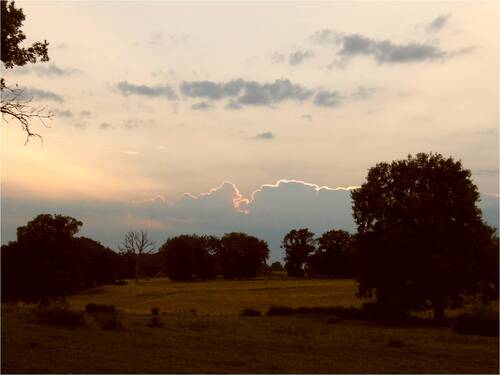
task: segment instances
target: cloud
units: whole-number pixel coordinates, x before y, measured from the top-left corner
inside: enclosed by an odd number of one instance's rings
[[[74,116],[73,112],[69,110],[58,110],[56,113],[56,115],[60,117],[71,118]]]
[[[151,123],[140,119],[126,119],[122,124],[122,125],[125,129],[130,130],[138,128],[148,124]]]
[[[241,79],[237,79],[226,82],[201,81],[183,82],[180,87],[181,93],[186,96],[194,98],[202,98],[212,100],[217,100],[225,98],[232,98],[225,108],[234,109],[239,109],[243,106],[270,106],[288,100],[295,100],[302,101],[309,98],[313,95],[313,90],[310,90],[298,84],[293,84],[289,79],[278,79],[270,83],[261,83],[254,81],[248,81]]]
[[[173,34],[165,36],[163,34],[161,31],[152,34],[150,39],[148,41],[149,44],[159,47],[163,46],[167,43],[175,44],[179,44],[187,42],[192,37],[188,34]]]
[[[379,63],[400,63],[419,62],[427,60],[432,60],[444,58],[446,53],[437,47],[430,45],[411,42],[407,44],[395,44],[388,40],[378,41],[368,38],[358,34],[346,35],[342,40],[342,46],[339,52],[341,56],[349,58],[350,57],[364,55],[371,55]]]
[[[186,82],[186,80],[180,84],[180,90],[183,95],[194,98],[203,98],[211,100],[218,100],[227,97],[233,97],[238,95],[241,91],[245,83],[241,78],[236,80],[232,80],[228,82],[197,81]]]
[[[255,139],[264,140],[270,140],[275,139],[275,137],[272,132],[268,131],[266,132],[261,133],[254,137]]]
[[[144,85],[139,85],[131,84],[126,81],[123,81],[118,83],[116,87],[121,94],[125,96],[136,95],[154,98],[164,98],[168,100],[174,100],[178,99],[177,95],[176,95],[174,90],[168,85],[160,86],[154,86],[152,87]]]
[[[23,75],[25,74],[34,73],[39,76],[45,76],[53,78],[56,77],[65,77],[73,75],[80,73],[79,69],[67,68],[61,68],[54,64],[48,65],[33,65],[35,66],[28,65],[17,67],[13,70],[13,74],[19,74]]]
[[[275,51],[271,57],[272,62],[275,63],[284,63],[285,61],[285,55],[281,53],[276,52]]]
[[[289,57],[288,61],[290,65],[297,65],[302,64],[305,59],[311,58],[315,56],[315,54],[312,50],[308,49],[307,50],[301,51],[296,51],[290,54]]]
[[[358,86],[358,87],[350,96],[351,98],[356,99],[366,99],[371,97],[377,93],[378,89],[377,89],[373,87]]]
[[[113,129],[114,128],[113,125],[107,122],[104,122],[99,125],[99,128],[105,130],[109,129]]]
[[[184,233],[204,233],[218,235],[233,231],[242,231],[266,240],[270,244],[272,260],[282,259],[280,243],[284,235],[293,228],[307,227],[319,234],[331,228],[354,230],[349,194],[349,190],[329,188],[299,181],[282,180],[272,184],[262,185],[247,198],[242,195],[235,184],[227,181],[216,187],[198,194],[185,194],[175,201],[167,201],[162,197],[133,202],[74,201],[68,202],[18,200],[2,195],[2,238],[5,242],[15,239],[15,229],[40,213],[58,213],[75,217],[84,222],[80,235],[91,237],[115,249],[120,242],[124,233],[131,228],[148,230],[152,238],[161,245],[166,238]],[[133,150],[118,150],[132,158],[137,151]]]
[[[83,129],[87,128],[87,123],[83,121],[79,122],[78,122],[73,125],[74,127],[78,128]]]
[[[196,110],[200,110],[205,111],[210,109],[214,106],[209,102],[204,101],[197,103],[196,103],[191,106],[191,109]]]
[[[451,15],[449,12],[448,14],[444,14],[440,15],[428,24],[426,25],[425,29],[429,32],[433,32],[440,31],[448,22]]]
[[[238,103],[245,105],[265,105],[267,106],[289,100],[295,100],[302,101],[309,98],[313,95],[313,91],[306,88],[298,84],[292,84],[290,80],[286,79],[279,79],[271,83],[266,83],[262,84],[254,81],[249,81],[245,83],[244,94],[237,98]]]
[[[336,107],[340,104],[341,100],[341,97],[339,92],[338,91],[334,91],[322,90],[317,93],[314,99],[314,103],[318,106],[327,107]]]
[[[64,98],[59,95],[51,91],[31,88],[26,88],[28,89],[25,89],[22,95],[21,94],[22,98],[28,100],[32,98],[34,100],[45,100],[59,102],[59,103],[64,102]]]
[[[354,57],[364,56],[373,58],[378,64],[397,64],[414,63],[428,61],[441,60],[457,56],[457,51],[448,52],[443,50],[436,46],[425,43],[410,42],[401,44],[395,43],[389,40],[376,40],[360,34],[345,34],[331,30],[325,29],[312,34],[312,40],[320,44],[335,47],[340,58],[335,64],[341,66]],[[468,51],[471,47],[467,47]]]
[[[90,237],[100,241],[106,245],[116,249],[124,233],[131,228],[148,230],[154,240],[160,245],[169,237],[184,233],[191,233],[220,235],[233,231],[242,231],[266,240],[269,244],[271,251],[271,260],[282,259],[281,240],[290,229],[307,227],[317,235],[333,228],[354,232],[356,227],[352,217],[350,192],[354,187],[332,187],[296,180],[280,180],[272,184],[263,184],[251,193],[248,197],[244,197],[234,183],[227,181],[216,187],[198,194],[185,194],[175,201],[169,201],[161,196],[134,202],[75,201],[67,202],[19,199],[2,195],[2,239],[4,243],[15,239],[17,227],[23,225],[39,213],[57,213],[75,217],[84,222],[80,235]],[[498,197],[482,195],[480,204],[485,220],[492,225],[498,227]],[[132,156],[136,155],[136,150],[119,150],[124,154]]]

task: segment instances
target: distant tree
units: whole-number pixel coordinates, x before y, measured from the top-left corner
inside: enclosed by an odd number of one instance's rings
[[[154,251],[155,247],[155,243],[149,239],[147,231],[134,231],[132,230],[127,233],[119,247],[120,252],[127,254],[133,257],[135,261],[135,281],[137,284],[141,273],[141,266],[143,259],[144,254]]]
[[[182,280],[186,281],[194,279],[210,279],[215,277],[216,273],[216,253],[219,242],[217,238],[210,236],[200,236],[194,235],[181,235],[168,239],[164,245],[160,248],[160,252],[164,254],[165,262],[165,270],[168,277],[174,280]]]
[[[34,302],[54,298],[63,297],[69,293],[81,287],[81,281],[78,277],[78,259],[75,255],[74,248],[74,236],[78,231],[82,223],[72,217],[57,215],[42,214],[17,229],[17,241],[10,243],[6,246],[2,246],[2,297],[4,301],[21,299],[27,302]]]
[[[306,228],[302,228],[304,229],[292,230],[283,238],[282,247],[285,251],[285,268],[289,276],[298,277],[303,277],[305,272],[305,265],[309,256],[315,249],[315,245],[314,234]]]
[[[269,249],[266,242],[257,238],[243,233],[234,232],[227,233],[220,239],[220,246],[218,250],[218,260],[222,274],[226,278],[234,279],[235,278],[252,278],[256,277],[269,255]]]
[[[275,261],[270,265],[269,270],[272,272],[283,272],[285,270],[283,266],[280,261]]]
[[[471,178],[471,172],[463,168],[461,162],[432,153],[428,154],[420,153],[414,157],[409,155],[407,159],[378,164],[369,170],[366,183],[352,192],[354,218],[358,226],[359,276],[359,295],[366,297],[375,296],[378,303],[406,311],[433,307],[435,320],[444,319],[445,307],[461,305],[463,293],[488,293],[493,285],[498,283],[498,240],[493,229],[483,222],[481,212],[476,205],[479,200],[479,193]]]
[[[45,40],[42,42],[35,42],[31,46],[26,48],[20,45],[27,38],[21,29],[26,16],[21,8],[16,8],[14,1],[9,2],[3,0],[0,1],[1,29],[1,59],[6,69],[10,69],[16,66],[22,66],[28,63],[45,62],[49,60],[48,51],[48,47],[49,43]],[[11,87],[7,86],[4,78],[0,78],[0,84],[1,100],[0,111],[5,122],[10,118],[18,121],[27,135],[27,142],[31,136],[40,136],[32,131],[30,126],[33,119],[38,119],[42,121],[53,116],[49,113],[46,113],[44,107],[34,107],[30,105],[31,99],[25,97],[23,90],[16,87]]]
[[[347,232],[343,230],[331,230],[324,233],[317,240],[318,248],[308,257],[308,267],[310,275],[317,275],[340,278],[349,278],[354,276],[354,270],[353,237]]]
[[[74,255],[77,260],[77,276],[81,281],[79,288],[89,288],[104,284],[111,284],[117,279],[119,267],[119,254],[104,246],[99,242],[89,238],[84,237],[74,238]]]

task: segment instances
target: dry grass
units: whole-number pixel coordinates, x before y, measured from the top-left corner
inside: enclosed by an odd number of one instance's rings
[[[343,320],[330,325],[328,316],[297,317],[293,316],[237,316],[245,307],[265,311],[274,303],[295,307],[308,306],[355,305],[361,303],[352,295],[356,288],[354,281],[344,280],[299,280],[216,281],[193,283],[172,283],[165,280],[149,280],[137,285],[103,287],[98,293],[73,296],[70,300],[71,307],[83,309],[88,302],[111,304],[126,312],[123,316],[124,329],[119,331],[105,331],[88,315],[88,326],[74,329],[35,324],[23,317],[24,307],[2,307],[2,373],[9,373],[498,373],[498,339],[493,337],[463,336],[442,327],[424,327],[412,328],[377,326],[366,322]],[[152,306],[169,313],[162,315],[162,328],[148,328]]]
[[[238,280],[234,281],[222,280],[216,280],[204,282],[173,282],[166,279],[143,280],[138,284],[132,281],[123,286],[110,285],[99,288],[97,294],[95,289],[72,296],[68,300],[74,306],[82,309],[89,303],[112,304],[124,312],[145,314],[150,312],[152,306],[158,307],[161,311],[170,313],[185,312],[195,309],[199,314],[224,315],[237,315],[246,308],[250,308],[265,312],[272,305],[282,305],[292,307],[305,307],[338,305],[347,307],[352,306],[359,306],[363,303],[353,295],[357,290],[357,283],[353,280],[309,279],[305,280],[273,279]]]

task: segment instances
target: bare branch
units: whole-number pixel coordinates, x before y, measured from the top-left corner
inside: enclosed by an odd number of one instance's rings
[[[27,134],[25,144],[29,143],[29,138],[34,137],[39,138],[43,144],[43,140],[41,135],[32,131],[31,126],[34,119],[39,120],[44,127],[49,127],[43,120],[52,119],[54,114],[50,111],[47,112],[45,106],[31,106],[32,98],[25,97],[25,90],[17,88],[12,89],[6,86],[2,85],[1,91],[0,112],[2,114],[2,118],[6,123],[13,119],[19,122],[23,130]]]

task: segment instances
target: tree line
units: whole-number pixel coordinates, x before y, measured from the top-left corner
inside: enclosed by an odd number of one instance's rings
[[[353,234],[340,230],[327,231],[317,238],[308,228],[294,229],[283,237],[282,245],[285,255],[285,270],[289,276],[355,277],[359,283],[358,296],[397,310],[410,311],[433,307],[436,319],[443,319],[445,307],[462,305],[465,295],[479,295],[484,299],[498,298],[499,242],[496,230],[486,224],[477,205],[479,194],[471,178],[471,172],[463,167],[461,162],[432,153],[422,153],[389,163],[380,163],[369,170],[366,182],[351,193],[357,232]],[[155,252],[150,251],[155,247],[144,232],[130,232],[126,235],[118,253],[91,239],[75,236],[83,223],[73,218],[59,215],[40,215],[17,230],[17,240],[1,247],[3,301],[15,300],[36,301],[44,298],[59,297],[75,291],[125,278],[165,275],[174,280],[212,279],[219,276],[230,279],[251,278],[268,269],[281,270],[280,263],[267,266],[269,251],[267,242],[243,233],[228,233],[220,237],[204,235],[182,235],[170,238]]]

